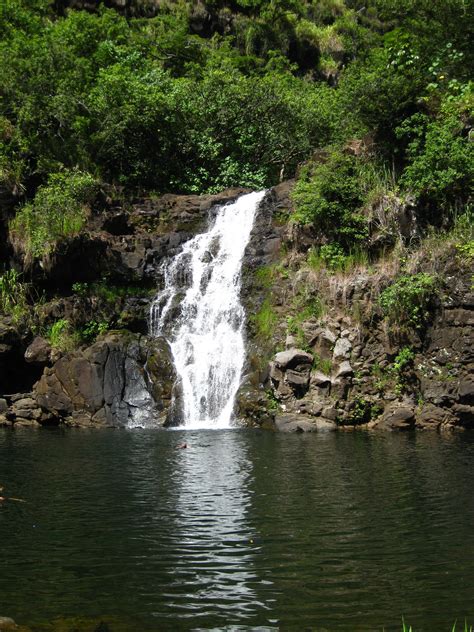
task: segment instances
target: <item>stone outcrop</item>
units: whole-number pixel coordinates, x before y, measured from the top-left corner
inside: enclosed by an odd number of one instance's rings
[[[261,388],[271,389],[272,396],[286,415],[298,415],[294,419],[335,421],[339,427],[358,427],[394,431],[420,429],[441,431],[474,428],[473,298],[470,275],[460,266],[450,275],[444,273],[447,280],[440,303],[426,329],[405,334],[403,339],[396,341],[379,315],[375,314],[370,320],[354,323],[348,314],[352,302],[361,300],[360,279],[355,275],[351,287],[346,286],[345,315],[337,303],[321,320],[311,319],[302,326],[308,351],[294,349],[292,336],[286,338],[288,349],[275,354],[268,366],[268,379]],[[401,369],[396,369],[395,360],[401,348],[409,350],[411,361]],[[274,425],[279,430],[285,430],[288,417]],[[371,296],[370,281],[367,277],[364,287],[367,295]],[[448,270],[456,263],[446,260],[444,264]],[[312,430],[305,422],[298,428]]]
[[[244,258],[242,299],[248,314],[248,356],[236,405],[236,415],[250,425],[290,432],[315,431],[337,427],[358,427],[391,430],[474,428],[474,347],[473,343],[474,301],[470,271],[450,252],[436,263],[438,276],[445,281],[440,297],[426,328],[397,340],[376,309],[378,294],[394,279],[390,269],[377,274],[361,269],[341,279],[329,275],[316,285],[307,267],[297,265],[316,238],[312,232],[293,228],[280,219],[290,214],[291,181],[269,190],[261,205]],[[36,286],[51,299],[41,306],[43,336],[33,336],[29,330],[6,315],[0,316],[0,426],[33,427],[49,424],[116,426],[145,423],[172,425],[180,413],[171,409],[172,393],[180,391],[166,342],[146,338],[149,305],[160,276],[162,258],[175,255],[183,242],[205,227],[217,204],[231,202],[245,190],[232,189],[219,195],[195,196],[170,195],[121,201],[114,191],[104,190],[101,203],[92,210],[86,229],[77,236],[60,242],[42,266],[34,265],[27,271]],[[103,317],[110,327],[121,329],[65,355],[52,348],[44,333],[49,325],[63,318],[77,328]],[[323,297],[326,307],[324,315],[301,318],[298,332],[288,330],[286,323],[292,302],[302,287],[312,297]],[[118,293],[112,301],[71,291],[73,283],[99,283],[105,276],[109,284],[138,288],[135,294]],[[276,314],[275,325],[267,341],[258,338],[253,317],[269,297]],[[395,226],[403,238],[416,228],[410,209],[397,206]],[[393,362],[403,347],[409,348],[413,360],[398,375]],[[281,270],[268,286],[261,283],[255,272],[264,268]],[[15,253],[17,268],[23,265],[21,253]]]
[[[46,368],[34,391],[34,398],[41,411],[56,421],[74,425],[125,426],[159,424],[164,422],[171,398],[171,389],[174,376],[169,350],[163,340],[154,341],[141,336],[124,333],[110,333],[85,350],[72,353],[62,357],[50,368]]]

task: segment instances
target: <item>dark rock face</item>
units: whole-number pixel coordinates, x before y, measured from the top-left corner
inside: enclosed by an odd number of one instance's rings
[[[247,190],[235,188],[227,190],[219,194],[198,196],[194,195],[183,196],[168,194],[155,198],[145,198],[126,203],[107,198],[106,208],[94,209],[84,230],[78,235],[65,239],[58,243],[42,265],[36,264],[28,271],[36,284],[53,290],[70,288],[73,283],[90,283],[105,277],[112,283],[119,285],[137,285],[155,286],[158,269],[164,257],[173,256],[179,247],[193,235],[205,229],[216,206],[232,201]],[[15,253],[20,266],[24,263],[21,253]]]
[[[170,384],[174,377],[169,351],[163,342],[150,341],[145,337],[124,333],[110,333],[85,350],[72,353],[61,358],[50,368],[46,368],[42,377],[35,386],[34,397],[42,411],[60,421],[72,425],[127,426],[142,425],[159,425],[163,423],[170,400]]]
[[[270,292],[283,322],[293,288],[312,285],[306,269],[287,274],[270,290],[259,285],[256,273],[260,268],[282,263],[281,247],[291,245],[293,258],[313,244],[315,235],[285,227],[280,217],[289,215],[291,181],[269,190],[260,206],[244,258],[241,297],[247,312],[247,359],[242,386],[236,400],[236,416],[247,424],[291,432],[355,426],[393,430],[474,428],[474,347],[473,343],[474,303],[470,271],[460,268],[455,256],[439,264],[438,274],[446,281],[443,293],[426,330],[397,343],[377,312],[366,318],[367,309],[379,290],[390,282],[390,275],[377,277],[377,289],[369,271],[356,272],[339,284],[332,278],[326,316],[304,320],[301,327],[304,343],[291,334],[276,333],[266,344],[256,338],[252,318]],[[98,298],[71,294],[71,283],[96,281],[104,277],[118,286],[131,285],[145,290],[142,295],[126,296],[108,308],[116,319],[107,321],[123,330],[103,336],[93,345],[62,356],[46,340],[18,327],[8,316],[0,316],[0,425],[34,427],[49,424],[120,426],[147,423],[174,425],[180,422],[180,388],[166,341],[146,337],[151,289],[160,284],[160,267],[164,257],[172,257],[187,239],[206,228],[217,204],[231,202],[246,190],[232,189],[216,196],[166,196],[118,202],[110,194],[100,209],[93,212],[83,233],[59,243],[44,265],[28,270],[33,282],[55,299],[43,306],[44,325],[63,318],[79,327],[93,319],[103,308]],[[417,229],[409,209],[398,208],[395,223],[402,239]],[[413,354],[413,362],[398,375],[391,368],[401,346],[408,346]],[[359,311],[357,322],[352,315],[355,305]],[[17,265],[21,265],[21,253],[17,253]],[[282,350],[275,355],[276,342]]]
[[[280,432],[288,433],[313,432],[328,432],[336,430],[337,426],[335,422],[325,419],[311,417],[303,414],[282,414],[275,417],[275,429]]]
[[[331,366],[330,374],[308,365],[306,369],[299,365],[296,370],[290,364],[298,361],[298,350],[291,347],[291,336],[287,341],[288,350],[276,354],[269,364],[269,383],[274,396],[288,414],[308,415],[313,419],[326,418],[334,420],[341,427],[355,426],[396,431],[417,429],[442,431],[474,428],[473,333],[473,312],[470,276],[460,268],[455,274],[445,276],[447,280],[442,302],[425,331],[412,332],[411,337],[397,344],[380,318],[354,324],[348,316],[342,316],[336,307],[324,317],[324,322],[305,323],[304,332],[307,343],[317,357]],[[402,347],[408,349],[412,355],[412,361],[400,371],[395,370],[394,360]],[[356,275],[346,287],[346,296],[359,296],[358,284],[360,280]],[[306,380],[305,370],[309,372],[309,381]],[[370,296],[370,286],[366,291]]]
[[[24,355],[25,359],[27,363],[33,363],[41,365],[45,365],[50,362],[52,353],[52,348],[49,342],[43,338],[38,335],[33,341],[27,348]]]

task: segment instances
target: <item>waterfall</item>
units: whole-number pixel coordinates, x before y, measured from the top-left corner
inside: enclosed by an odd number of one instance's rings
[[[245,314],[240,297],[242,259],[249,240],[256,212],[265,192],[254,192],[240,197],[234,202],[221,206],[208,232],[197,235],[184,244],[180,253],[163,265],[164,289],[160,291],[152,304],[150,318],[152,335],[166,337],[170,345],[176,370],[181,382],[183,425],[190,428],[222,428],[230,426],[235,396],[239,387],[245,355],[243,330]]]

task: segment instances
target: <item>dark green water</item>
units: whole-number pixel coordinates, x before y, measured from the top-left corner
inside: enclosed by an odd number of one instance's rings
[[[24,498],[25,503],[8,501],[0,505],[0,614],[34,627],[57,617],[101,617],[113,630],[261,630],[400,631],[402,615],[418,631],[450,631],[453,621],[474,621],[474,504],[472,476],[474,436],[470,434],[441,437],[421,433],[416,436],[349,434],[283,436],[249,431],[166,432],[162,431],[4,431],[0,433],[0,480],[9,495]],[[190,447],[179,451],[176,447],[185,438]]]

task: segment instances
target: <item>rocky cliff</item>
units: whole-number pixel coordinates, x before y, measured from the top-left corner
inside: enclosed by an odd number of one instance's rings
[[[316,431],[355,427],[401,430],[417,428],[443,430],[474,427],[474,361],[472,341],[474,298],[470,260],[464,259],[448,240],[429,247],[421,241],[407,260],[393,253],[372,263],[360,263],[345,271],[332,271],[307,264],[314,237],[291,223],[290,181],[270,190],[261,206],[245,256],[242,297],[249,316],[247,331],[248,358],[236,412],[247,424],[287,431]],[[168,348],[163,340],[152,340],[147,334],[148,307],[160,283],[160,265],[164,257],[173,256],[184,241],[205,228],[217,205],[236,198],[243,191],[235,189],[208,196],[162,196],[128,200],[116,191],[103,191],[90,213],[85,230],[57,244],[45,261],[30,262],[6,241],[1,255],[30,283],[30,317],[0,314],[0,424],[14,427],[58,424],[88,426],[118,426],[168,423],[175,376]],[[380,305],[380,296],[401,274],[423,274],[438,278],[437,289],[427,307],[427,316],[418,327],[404,328],[389,320]],[[57,341],[51,334],[58,322],[67,323],[69,339]]]

